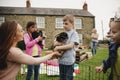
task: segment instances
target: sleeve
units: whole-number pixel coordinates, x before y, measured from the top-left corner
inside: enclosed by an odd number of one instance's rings
[[[37,39],[37,38],[33,40],[30,40],[30,38],[28,34],[25,34],[24,36],[24,40],[26,47],[31,47],[35,45],[33,44],[35,44],[40,41]]]
[[[103,60],[103,72],[106,73],[108,68],[112,67],[111,66],[110,58],[106,59],[108,60]]]
[[[116,46],[113,44],[113,45],[110,45],[109,50],[109,56],[107,60],[103,60],[103,72],[105,73],[106,72],[108,68],[112,67],[114,62],[116,58],[115,52],[116,53],[115,49],[111,49],[111,48]]]
[[[70,42],[74,42],[75,44],[75,42],[78,43],[79,43],[79,37],[77,32],[76,31],[74,32],[73,33],[71,37]]]
[[[52,54],[48,55],[43,57],[35,58],[26,54],[22,53],[24,52],[18,48],[11,48],[10,50],[10,54],[7,56],[9,57],[8,60],[14,62],[22,64],[29,64],[27,65],[39,64],[49,59],[54,55]]]

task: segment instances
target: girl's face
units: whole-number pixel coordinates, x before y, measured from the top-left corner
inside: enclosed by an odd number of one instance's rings
[[[32,33],[36,31],[37,31],[37,29],[36,25],[32,25],[34,26],[29,26],[31,27],[27,30],[31,33]]]
[[[15,42],[19,42],[19,41],[23,40],[23,36],[24,32],[22,27],[19,23],[17,26],[16,36],[14,37],[15,41]]]
[[[110,26],[111,29],[112,34],[111,32],[111,38],[113,43],[120,43],[120,22],[111,22],[111,28]]]

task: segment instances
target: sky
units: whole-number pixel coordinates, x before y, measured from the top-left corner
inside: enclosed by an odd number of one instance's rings
[[[107,32],[109,31],[109,19],[112,17],[114,17],[115,13],[118,9],[118,7],[120,11],[120,0],[30,0],[31,2],[31,7],[36,7],[51,8],[65,8],[78,9],[82,9],[82,7],[85,1],[86,1],[86,2],[88,5],[88,11],[94,15],[95,17],[95,27],[97,30],[99,35],[99,39],[103,39],[103,37],[105,37]],[[26,0],[0,0],[0,6],[4,6],[17,7],[25,7],[26,5]]]

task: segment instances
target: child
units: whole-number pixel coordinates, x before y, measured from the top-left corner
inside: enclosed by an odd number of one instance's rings
[[[102,65],[95,68],[97,72],[99,72],[103,71],[105,73],[109,67],[110,69],[111,67],[111,72],[109,77],[108,80],[120,80],[120,66],[119,68],[120,62],[120,52],[119,54],[118,49],[120,45],[120,20],[118,19],[119,20],[114,19],[111,23],[110,30],[111,28],[111,33],[110,37],[111,39],[111,43],[109,47],[109,56],[107,60],[104,60]]]
[[[34,57],[40,57],[41,53],[42,53],[42,49],[40,45],[38,45],[38,42],[43,40],[44,39],[40,36],[38,36],[38,37],[34,39],[32,36],[32,33],[36,31],[37,31],[36,23],[31,21],[30,20],[27,24],[26,28],[27,32],[28,33],[24,34],[24,40],[26,47],[26,53],[31,56]],[[27,73],[26,80],[30,80],[32,76],[33,71],[34,69],[34,80],[38,80],[39,76],[39,70],[40,64],[36,65],[29,65],[27,66],[28,70],[27,68]]]
[[[60,46],[56,46],[54,50],[54,51],[58,51],[61,50],[59,51],[63,50],[61,51],[65,50],[63,55],[61,55],[63,56],[59,58],[59,68],[60,72],[59,70],[60,74],[60,80],[73,80],[73,75],[74,69],[73,65],[74,67],[75,57],[75,48],[74,50],[75,43],[74,45],[75,42],[79,43],[78,35],[76,31],[74,29],[73,31],[74,25],[74,16],[70,15],[67,15],[63,17],[63,26],[65,30],[68,35],[68,38],[66,42],[65,41],[65,45]]]

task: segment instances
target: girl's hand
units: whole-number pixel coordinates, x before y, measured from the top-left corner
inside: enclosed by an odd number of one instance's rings
[[[58,51],[54,51],[56,52],[53,52],[53,56],[60,56],[61,55]]]
[[[96,72],[101,72],[103,70],[103,66],[99,66],[95,67]]]
[[[40,36],[37,37],[39,41],[42,41],[44,39]]]

